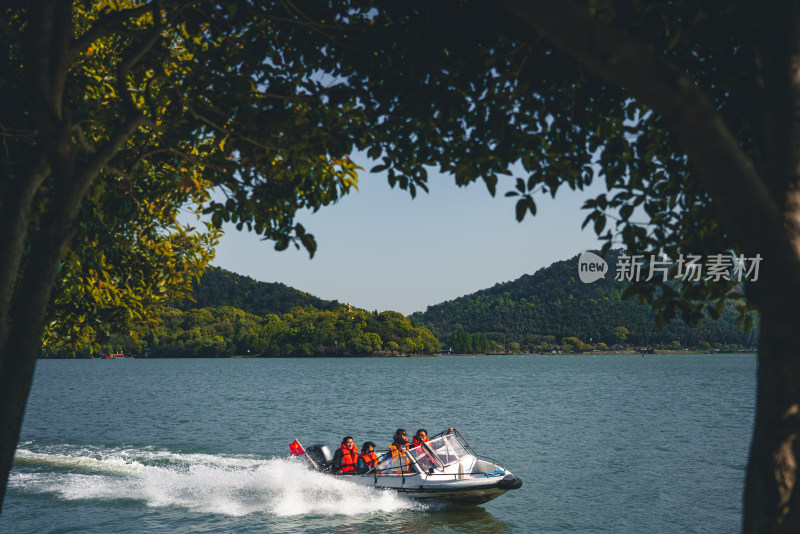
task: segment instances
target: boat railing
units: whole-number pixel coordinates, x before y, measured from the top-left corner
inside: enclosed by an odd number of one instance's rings
[[[482,460],[495,466],[499,469],[506,471],[506,469],[504,465],[499,461],[493,458],[485,456],[479,455],[475,455],[476,459]]]

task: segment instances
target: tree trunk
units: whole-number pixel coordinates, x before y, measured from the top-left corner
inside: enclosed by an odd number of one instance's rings
[[[19,438],[25,407],[32,382],[35,365],[41,349],[41,328],[27,327],[13,330],[6,345],[0,348],[0,402],[4,409],[0,413],[0,513],[16,448]]]
[[[41,342],[47,308],[63,251],[72,238],[82,202],[90,186],[102,170],[144,121],[144,115],[135,109],[120,117],[105,143],[79,158],[82,150],[73,138],[73,126],[69,113],[63,113],[64,85],[74,51],[70,43],[74,30],[72,22],[72,2],[39,2],[27,9],[28,24],[21,41],[24,60],[24,85],[30,97],[30,113],[36,129],[36,146],[31,148],[31,163],[28,170],[13,178],[0,208],[0,221],[8,224],[2,229],[8,233],[0,242],[0,405],[5,409],[0,412],[0,511],[21,428],[25,407],[32,382],[36,361],[41,353]],[[45,180],[50,180],[49,202],[33,228],[29,219],[37,191]],[[160,30],[160,21],[149,38],[128,61],[127,68],[136,63],[139,57],[155,46]],[[119,72],[120,83],[124,85],[125,73]]]
[[[800,533],[800,488],[798,484],[798,461],[800,454],[800,339],[797,335],[797,328],[800,323],[800,310],[796,294],[793,299],[781,291],[781,284],[769,279],[764,280],[769,287],[759,289],[757,297],[760,302],[761,318],[756,419],[750,453],[745,491],[743,532],[748,533]],[[765,273],[770,279],[770,268]]]
[[[79,198],[63,195],[55,197],[54,208],[45,216],[40,228],[32,240],[25,263],[19,262],[19,274],[2,281],[14,295],[9,309],[0,310],[5,326],[6,334],[0,342],[0,404],[5,408],[0,413],[0,510],[20,433],[25,407],[32,382],[36,362],[41,354],[41,342],[45,321],[47,307],[57,274],[62,252],[74,233],[72,229],[80,204]],[[65,182],[71,177],[62,177]]]

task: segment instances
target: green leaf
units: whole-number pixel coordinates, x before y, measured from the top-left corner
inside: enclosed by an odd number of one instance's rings
[[[606,223],[606,217],[600,214],[599,213],[595,220],[594,229],[595,233],[599,236],[603,231],[605,227]]]
[[[521,222],[524,218],[525,214],[527,210],[527,204],[524,198],[521,199],[516,202],[516,221]]]
[[[534,200],[533,197],[528,196],[527,199],[527,206],[532,216],[535,216],[537,212],[537,208]]]
[[[303,234],[300,239],[303,245],[309,253],[311,259],[313,258],[317,248],[317,244],[312,234]]]
[[[498,181],[498,177],[492,173],[491,175],[485,176],[484,179],[486,186],[492,197],[494,197],[496,193],[496,188]]]

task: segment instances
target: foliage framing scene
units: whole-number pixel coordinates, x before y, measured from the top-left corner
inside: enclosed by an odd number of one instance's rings
[[[169,301],[187,294],[212,257],[223,221],[258,232],[281,249],[294,245],[315,252],[315,239],[294,219],[299,210],[326,207],[356,188],[359,168],[348,156],[362,150],[401,189],[424,192],[429,167],[454,176],[459,186],[481,180],[489,190],[515,197],[517,219],[536,214],[536,205],[562,188],[582,189],[599,181],[607,191],[587,201],[587,222],[610,247],[620,240],[629,253],[667,255],[733,252],[765,258],[760,281],[739,293],[733,283],[638,284],[626,292],[652,305],[660,321],[697,321],[733,301],[745,321],[751,309],[760,314],[760,338],[757,411],[745,491],[743,527],[744,532],[797,532],[800,528],[800,490],[797,486],[800,425],[800,345],[794,330],[800,321],[800,225],[798,128],[800,9],[796,2],[673,2],[658,4],[604,0],[581,2],[385,2],[381,1],[303,2],[12,2],[0,9],[1,76],[0,273],[0,497],[12,463],[34,367],[45,340],[99,342],[114,329],[145,327]],[[209,218],[195,228],[178,225],[177,213],[188,204]]]

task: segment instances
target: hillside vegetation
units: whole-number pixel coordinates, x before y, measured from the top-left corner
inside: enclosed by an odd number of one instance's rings
[[[718,320],[705,318],[693,327],[680,319],[666,324],[662,331],[656,327],[655,316],[648,306],[634,299],[623,299],[623,292],[630,282],[614,281],[614,274],[618,252],[612,251],[607,258],[610,272],[603,278],[592,283],[583,283],[578,276],[578,256],[557,262],[530,275],[524,275],[515,281],[503,283],[456,299],[431,306],[424,312],[411,315],[412,321],[429,328],[444,344],[444,348],[459,352],[482,352],[504,343],[517,350],[534,351],[562,348],[584,350],[590,346],[602,348],[615,346],[712,348],[754,347],[757,343],[759,328],[758,321],[749,333],[736,326],[738,313],[732,304],[723,309]]]
[[[151,357],[223,357],[237,355],[276,357],[344,356],[418,354],[431,354],[439,351],[439,343],[426,328],[413,326],[407,317],[395,312],[373,313],[341,306],[331,310],[318,310],[312,307],[298,308],[289,313],[279,315],[271,313],[260,316],[229,306],[185,310],[167,309],[156,332],[146,336],[145,340]]]
[[[250,277],[237,274],[220,268],[210,267],[204,274],[200,282],[191,293],[192,299],[185,299],[175,307],[182,310],[230,306],[254,315],[282,314],[288,313],[297,308],[312,307],[319,310],[333,310],[340,306],[340,302],[324,300],[281,283],[269,282],[260,282]]]
[[[123,353],[159,357],[207,357],[254,356],[277,357],[430,355],[440,351],[440,343],[426,328],[413,325],[409,319],[395,311],[369,312],[333,301],[326,301],[279,283],[265,283],[218,268],[211,268],[203,276],[192,294],[193,300],[185,300],[165,309],[156,328],[135,340],[126,336],[115,336],[100,345],[102,353]],[[67,349],[58,348],[44,357],[57,357],[67,355]],[[85,347],[78,356],[89,357],[95,352]]]

